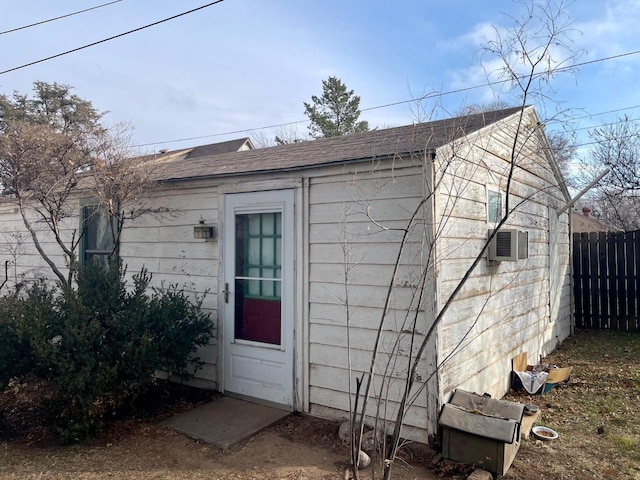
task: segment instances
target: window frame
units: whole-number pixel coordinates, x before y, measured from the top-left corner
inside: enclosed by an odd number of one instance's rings
[[[89,215],[87,215],[88,208],[95,207],[100,210],[106,219],[109,220],[109,216],[103,205],[96,199],[80,199],[80,214],[79,219],[81,236],[79,244],[79,264],[83,267],[88,264],[89,259],[97,256],[105,259],[109,261],[109,256],[113,253],[112,259],[120,257],[117,247],[114,252],[115,241],[111,234],[111,246],[107,249],[88,249],[88,239],[87,230]],[[117,225],[112,218],[112,228],[117,229]]]
[[[497,226],[505,216],[505,192],[500,188],[492,186],[486,186],[486,220],[488,225]],[[492,203],[492,197],[494,197],[498,196],[500,202],[499,206],[500,212],[496,212],[497,208],[494,210]],[[497,215],[493,216],[497,213]]]

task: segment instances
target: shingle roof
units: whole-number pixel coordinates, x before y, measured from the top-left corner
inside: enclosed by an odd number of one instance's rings
[[[226,153],[236,152],[248,144],[250,149],[253,149],[253,145],[248,137],[243,138],[196,147],[191,150],[184,159],[192,159]]]
[[[170,158],[160,155],[152,162],[162,167],[156,173],[158,180],[173,180],[293,170],[410,153],[436,149],[454,140],[505,118],[517,112],[520,107],[491,111],[448,119],[337,137],[319,139],[280,146],[228,153],[192,156],[188,154],[184,157],[174,155]]]

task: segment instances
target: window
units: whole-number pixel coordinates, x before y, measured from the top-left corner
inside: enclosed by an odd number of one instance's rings
[[[282,307],[281,303],[282,281],[282,212],[236,214],[236,254],[235,339],[253,341],[275,345],[281,345],[282,337]]]
[[[246,279],[244,283],[244,293],[246,298],[256,298],[280,300],[281,292],[281,244],[282,240],[281,223],[281,212],[241,215],[236,216],[237,228],[237,236],[239,243],[236,255],[237,271],[242,272]]]
[[[80,253],[80,260],[82,265],[87,265],[93,261],[97,261],[105,267],[108,265],[109,256],[112,254],[114,246],[114,237],[110,223],[109,216],[103,206],[93,203],[88,203],[81,206],[81,221],[82,235]]]
[[[497,190],[487,189],[487,220],[489,224],[497,225],[502,219],[503,217],[503,193]]]

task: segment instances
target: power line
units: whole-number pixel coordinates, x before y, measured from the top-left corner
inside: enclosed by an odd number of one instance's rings
[[[243,129],[199,136],[189,137],[185,138],[132,145],[131,148],[150,146],[187,141],[197,140],[243,133],[248,133],[259,130],[294,125],[294,124],[309,123],[311,120],[300,120],[291,122],[269,125],[255,128]],[[578,120],[588,118],[592,118],[596,116],[628,110],[640,108],[640,104],[635,106],[625,107],[572,118],[571,120]],[[616,121],[611,123],[606,123],[585,127],[565,130],[567,133],[602,127],[615,125]],[[580,146],[592,144],[593,142],[589,143],[577,144],[573,146]],[[640,119],[633,119],[632,122],[638,122]]]
[[[311,120],[298,120],[300,121],[295,121],[252,128],[229,131],[221,133],[211,134],[199,136],[178,139],[163,141],[153,142],[141,144],[133,145],[132,148],[137,147],[150,146],[168,143],[172,143],[204,139],[241,133],[248,133],[253,131],[266,129],[287,126],[304,123],[307,123]]]
[[[0,72],[1,75],[21,69],[56,58],[72,53],[119,38],[157,25],[192,13],[217,4],[222,2],[225,0],[218,0],[187,11],[181,13],[128,31],[123,33],[119,34],[79,47],[57,54],[5,70]]]
[[[608,123],[603,123],[595,125],[585,127],[581,127],[573,129],[569,129],[565,131],[567,132],[575,132],[587,130],[591,130],[597,128],[608,127],[616,125],[619,122],[612,122]],[[629,119],[627,120],[631,123],[639,123],[640,119]],[[571,119],[574,120],[576,119]]]
[[[121,2],[123,0],[115,0],[110,2],[99,5],[74,12],[56,17],[41,21],[27,25],[0,32],[0,35],[11,33],[36,26],[51,22],[83,13],[117,3]]]
[[[150,146],[211,138],[241,133],[246,133],[255,131],[300,124],[309,122],[311,120],[298,120],[289,122],[232,131],[170,140],[152,142],[135,145],[131,147],[141,147]],[[511,81],[511,78],[506,80],[499,80],[480,85],[470,86],[444,92],[432,92],[417,98],[410,99],[364,108],[360,111],[368,111],[422,101],[427,99],[460,93],[472,90],[505,83]],[[578,67],[639,54],[640,50],[633,51],[583,62],[570,66],[558,68],[555,72],[567,71]],[[574,118],[574,120],[589,118],[596,116],[640,107],[640,105],[632,107],[627,107]],[[541,72],[534,76],[543,76],[549,72]],[[524,76],[519,79],[527,78]]]
[[[616,113],[622,111],[640,108],[640,105],[634,105],[636,106],[623,107],[618,109],[610,110],[604,112],[600,112],[595,114],[590,114],[578,117],[575,117],[571,120],[578,120],[587,118],[591,118],[595,116],[603,115],[611,113]]]
[[[85,49],[103,43],[128,35],[189,14],[220,3],[225,0],[218,0],[201,6],[129,31],[116,35],[79,47],[6,70],[0,71],[1,75]],[[443,92],[432,92],[421,97],[364,108],[360,111],[368,111],[421,101],[429,98],[440,97],[468,91],[481,88],[503,84],[513,80],[511,79],[498,80],[484,84],[466,87]],[[148,143],[136,145],[138,147],[202,139],[266,129],[294,125],[302,123],[308,123],[308,119],[277,124],[214,134]],[[556,69],[553,73],[568,71],[578,67],[639,54],[640,50],[634,51],[578,63],[573,65]],[[116,0],[112,2],[84,10],[86,11],[122,1]],[[541,72],[533,75],[537,77],[546,75],[550,72]],[[66,16],[81,13],[82,11],[66,15]],[[526,79],[528,76],[523,76],[518,79]],[[32,25],[47,22],[43,21]]]
[[[466,87],[461,88],[444,92],[439,92],[435,91],[414,99],[399,101],[363,109],[360,111],[368,111],[393,106],[425,100],[430,98],[439,97],[466,92],[471,90],[503,84],[515,80],[510,78],[510,79],[492,81],[485,84]],[[601,62],[639,54],[640,50],[636,50],[631,52],[610,56],[583,62],[564,67],[560,67],[552,72],[540,72],[533,75],[534,78],[560,72],[569,71],[579,67]],[[515,79],[522,80],[528,78],[527,74]]]

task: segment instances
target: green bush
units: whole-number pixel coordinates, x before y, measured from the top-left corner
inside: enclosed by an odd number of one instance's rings
[[[7,298],[0,302],[0,389],[5,388],[7,384],[12,377],[22,375],[31,369],[31,358],[29,341],[23,333],[24,331],[21,327],[21,318],[16,318],[15,311],[16,300],[11,298]]]
[[[23,331],[28,332],[33,371],[51,382],[57,389],[57,397],[47,405],[48,419],[55,430],[68,442],[79,441],[99,431],[119,414],[127,410],[152,383],[154,372],[160,370],[183,375],[200,365],[194,355],[198,347],[205,345],[213,334],[213,327],[208,316],[201,311],[202,298],[194,304],[176,287],[148,292],[151,276],[144,270],[134,276],[133,289],[127,290],[122,267],[116,262],[106,271],[94,264],[79,271],[77,290],[55,294],[43,284],[36,285],[14,307],[16,316],[23,319]]]
[[[20,298],[15,295],[10,295],[0,298],[0,389],[4,388],[10,379],[37,370],[37,360],[32,343],[34,332],[43,330],[35,325],[39,323],[46,325],[52,324],[56,314],[52,307],[54,303],[54,297],[53,290],[47,287],[43,281],[37,281],[28,288],[24,297]]]

